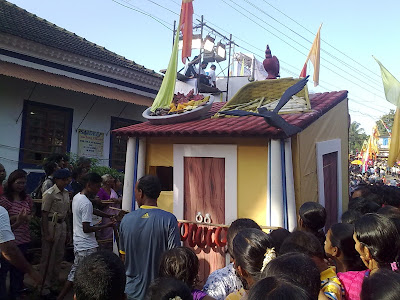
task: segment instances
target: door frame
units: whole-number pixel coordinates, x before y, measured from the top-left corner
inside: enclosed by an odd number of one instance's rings
[[[220,158],[225,158],[225,223],[229,224],[237,219],[237,145],[221,145],[199,144],[174,144],[173,147],[173,197],[173,211],[177,219],[184,219],[184,157],[197,157]]]
[[[337,152],[337,191],[338,199],[337,197],[338,217],[338,222],[342,214],[342,176],[343,178],[342,170],[342,166],[341,139],[335,139],[316,143],[317,172],[318,184],[318,195],[319,203],[325,207],[325,193],[324,184],[323,161],[323,155],[331,153]]]

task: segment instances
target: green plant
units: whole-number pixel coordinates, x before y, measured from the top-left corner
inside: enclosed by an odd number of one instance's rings
[[[102,176],[106,174],[108,174],[112,176],[116,179],[123,181],[123,178],[124,174],[115,169],[105,166],[104,166],[95,165],[91,167],[90,172],[93,172],[98,174]]]

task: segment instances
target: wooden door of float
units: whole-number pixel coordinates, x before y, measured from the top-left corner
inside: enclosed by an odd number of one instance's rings
[[[195,221],[197,212],[201,212],[204,218],[206,213],[211,214],[212,223],[225,224],[225,158],[219,158],[189,157],[184,157],[184,217],[186,220]],[[207,245],[204,249],[195,246],[193,249],[198,257],[200,266],[199,269],[199,276],[200,284],[204,284],[207,278],[210,273],[225,266],[225,250],[218,247],[210,249]],[[184,246],[189,247],[186,241]]]
[[[324,185],[324,189],[325,207],[327,214],[326,229],[329,229],[333,224],[337,223],[338,219],[338,165],[338,152],[333,152],[323,155],[323,165]]]

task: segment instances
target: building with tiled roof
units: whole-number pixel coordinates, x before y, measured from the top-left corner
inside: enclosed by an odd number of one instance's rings
[[[28,170],[39,170],[44,158],[50,154],[70,152],[99,159],[101,164],[123,169],[125,160],[126,140],[112,137],[110,131],[119,127],[142,122],[141,112],[151,104],[158,91],[163,77],[139,64],[114,53],[46,20],[4,0],[0,0],[0,96],[2,107],[0,114],[0,162],[5,166],[8,173],[19,167]]]

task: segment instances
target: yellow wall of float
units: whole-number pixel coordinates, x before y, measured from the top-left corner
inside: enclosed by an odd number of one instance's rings
[[[245,138],[208,138],[198,137],[196,138],[147,138],[146,143],[146,171],[148,174],[150,166],[173,166],[173,144],[234,144],[238,145],[237,159],[238,177],[237,191],[238,201],[238,218],[251,218],[261,225],[265,225],[266,221],[267,174],[268,152],[268,140]],[[168,211],[173,212],[173,191],[163,191],[158,202],[159,207]]]
[[[342,206],[343,212],[347,210],[348,200],[348,121],[348,106],[347,99],[338,104],[316,121],[296,136],[292,138],[293,166],[294,170],[296,205],[297,211],[304,202],[311,201],[318,202],[318,181],[317,170],[316,147],[316,143],[336,139],[341,139],[341,154],[342,176]]]

